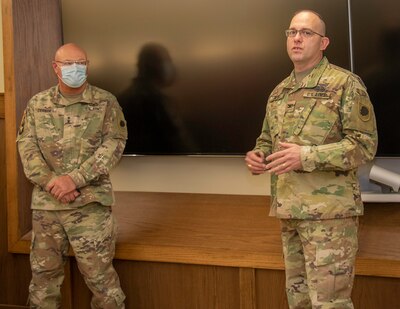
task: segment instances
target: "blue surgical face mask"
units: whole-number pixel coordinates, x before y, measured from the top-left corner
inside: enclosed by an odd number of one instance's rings
[[[86,73],[87,69],[86,65],[79,64],[73,63],[75,64],[65,66],[61,66],[61,78],[63,82],[63,83],[72,88],[78,88],[82,86],[85,82],[87,78],[87,74]]]

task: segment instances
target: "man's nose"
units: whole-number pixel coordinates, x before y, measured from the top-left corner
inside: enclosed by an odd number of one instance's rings
[[[302,36],[299,31],[298,31],[294,37],[295,40],[299,40],[302,39]]]

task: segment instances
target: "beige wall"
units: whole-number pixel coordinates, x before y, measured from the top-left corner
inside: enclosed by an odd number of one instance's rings
[[[112,178],[115,189],[121,191],[171,192],[200,193],[265,195],[270,193],[269,185],[270,181],[269,175],[252,176],[248,171],[244,163],[243,157],[207,157],[175,156],[144,156],[142,157],[123,157],[120,163],[112,172]]]
[[[269,177],[265,175],[261,176],[253,176],[247,171],[242,157],[227,158],[225,157],[201,157],[179,156],[145,156],[143,157],[124,157],[116,168],[112,171],[112,178],[115,190],[122,191],[168,192],[212,193],[221,194],[243,194],[264,195],[269,194]],[[0,22],[0,59],[1,63],[0,74],[0,92],[4,92],[4,86],[2,36],[2,25]]]

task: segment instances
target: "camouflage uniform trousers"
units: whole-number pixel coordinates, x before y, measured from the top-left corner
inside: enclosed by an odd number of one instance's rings
[[[304,309],[308,308],[319,309],[354,309],[351,297],[354,278],[354,267],[356,254],[358,250],[358,217],[347,217],[349,218],[318,220],[305,220],[285,219],[281,220],[282,237],[286,278],[286,292],[290,309]]]
[[[103,206],[97,203],[92,203],[73,210],[51,211],[33,210],[33,224],[30,260],[32,272],[32,278],[29,288],[30,308],[61,308],[61,298],[60,287],[64,278],[64,266],[70,244],[73,249],[79,270],[82,274],[87,285],[93,294],[90,308],[124,308],[124,302],[125,296],[120,286],[119,278],[112,264],[115,251],[116,225],[111,211],[111,207]]]

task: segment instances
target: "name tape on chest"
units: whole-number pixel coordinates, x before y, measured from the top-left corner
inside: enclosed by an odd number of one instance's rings
[[[331,97],[331,95],[329,93],[325,92],[307,92],[303,94],[304,99],[305,98],[309,98],[324,99],[330,99]]]

